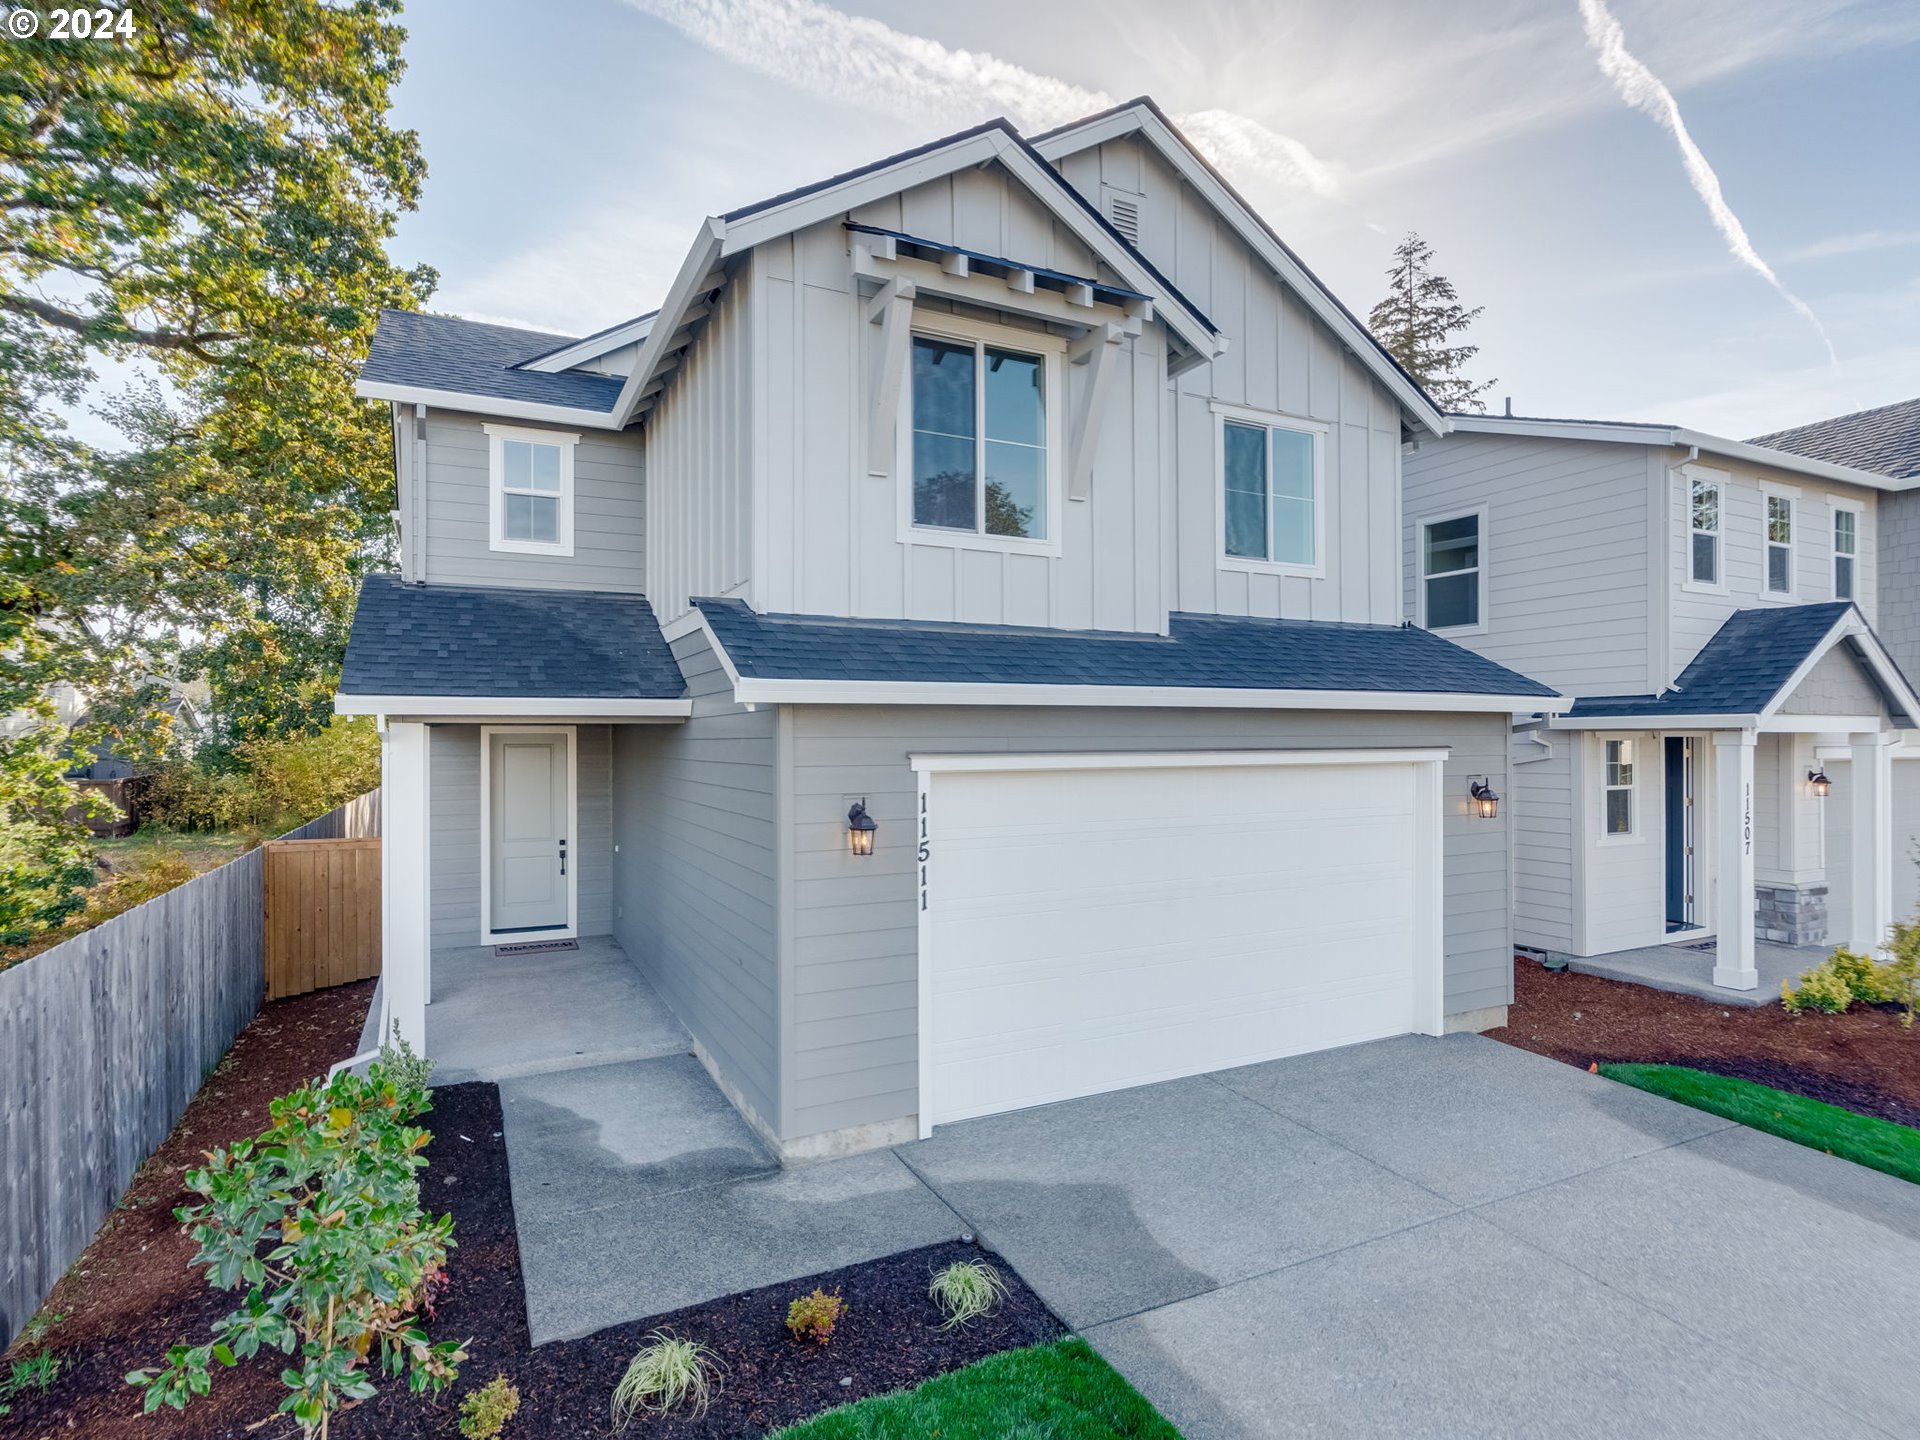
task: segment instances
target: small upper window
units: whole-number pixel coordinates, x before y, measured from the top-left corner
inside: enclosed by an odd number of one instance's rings
[[[1427,522],[1421,528],[1423,624],[1432,630],[1478,626],[1482,619],[1481,516],[1477,513]]]
[[[1833,593],[1836,600],[1850,600],[1856,598],[1856,574],[1858,547],[1858,513],[1850,509],[1836,508],[1833,513]]]
[[[1634,741],[1627,739],[1605,741],[1603,788],[1605,834],[1613,837],[1634,834]]]
[[[1718,586],[1721,582],[1721,524],[1722,488],[1719,482],[1694,478],[1690,488],[1690,580],[1697,585]]]
[[[1321,431],[1278,421],[1257,420],[1238,416],[1222,419],[1222,514],[1224,555],[1232,560],[1311,570],[1319,566]]]
[[[917,334],[913,336],[911,369],[912,525],[1013,540],[1047,540],[1051,524],[1047,367],[1045,357],[973,339]]]
[[[573,551],[573,453],[577,435],[489,425],[490,469],[490,543],[493,550],[571,555]]]
[[[1769,493],[1765,498],[1766,503],[1765,564],[1765,587],[1768,594],[1791,595],[1794,590],[1794,502],[1790,496]]]

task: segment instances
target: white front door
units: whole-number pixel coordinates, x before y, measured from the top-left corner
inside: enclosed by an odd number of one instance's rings
[[[922,1127],[1439,1026],[1439,800],[1425,764],[1363,762],[930,774],[925,999],[928,1004]]]
[[[571,928],[574,867],[571,855],[572,768],[571,737],[566,731],[495,730],[488,733],[488,931],[493,936],[565,931]]]

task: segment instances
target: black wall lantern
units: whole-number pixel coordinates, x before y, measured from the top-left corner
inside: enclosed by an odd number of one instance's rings
[[[1473,815],[1478,818],[1491,820],[1497,818],[1500,798],[1490,785],[1487,777],[1476,777],[1470,783],[1469,795]]]
[[[878,824],[867,811],[865,803],[863,799],[852,804],[847,816],[850,851],[857,856],[869,856],[873,853],[874,839]]]
[[[1811,794],[1817,798],[1825,798],[1831,793],[1832,783],[1822,767],[1808,772],[1807,778]]]

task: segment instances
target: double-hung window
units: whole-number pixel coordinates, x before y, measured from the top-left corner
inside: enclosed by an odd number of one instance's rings
[[[958,543],[971,536],[1016,547],[1047,545],[1054,536],[1055,480],[1060,461],[1051,410],[1057,403],[1057,360],[1053,350],[956,330],[955,334],[915,332],[911,341],[910,390],[910,523],[916,540],[933,539],[939,531]]]
[[[1794,548],[1795,530],[1794,500],[1791,495],[1765,491],[1765,554],[1764,587],[1767,594],[1778,596],[1791,596],[1794,592]]]
[[[1722,584],[1721,571],[1722,486],[1719,481],[1694,478],[1690,482],[1689,501],[1690,547],[1689,578],[1696,586],[1718,587]]]
[[[1857,569],[1859,538],[1859,512],[1849,508],[1842,508],[1836,504],[1833,513],[1833,595],[1836,600],[1851,600],[1857,598]]]
[[[578,435],[488,424],[484,428],[489,438],[490,548],[497,551],[567,555],[573,554],[574,449]]]
[[[1228,566],[1306,574],[1322,574],[1324,427],[1313,422],[1232,407],[1216,406],[1220,427],[1222,553]]]
[[[1477,512],[1425,521],[1420,524],[1420,623],[1429,630],[1472,628],[1482,625],[1484,605],[1483,512]]]
[[[1635,742],[1630,739],[1609,739],[1604,742],[1603,771],[1603,825],[1605,835],[1612,837],[1629,836],[1634,833]]]

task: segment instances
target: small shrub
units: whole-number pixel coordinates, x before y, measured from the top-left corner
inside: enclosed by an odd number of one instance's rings
[[[383,1043],[379,1052],[379,1062],[395,1085],[404,1092],[427,1093],[434,1062],[431,1058],[418,1056],[401,1033],[399,1023],[396,1019],[392,1024],[390,1043]]]
[[[611,1416],[617,1431],[623,1431],[642,1414],[664,1415],[684,1405],[697,1417],[705,1412],[720,1384],[720,1366],[717,1358],[707,1346],[660,1330],[648,1335],[648,1343],[635,1354],[612,1395]]]
[[[831,1294],[817,1288],[809,1294],[794,1300],[789,1304],[785,1324],[796,1340],[811,1340],[822,1346],[828,1344],[835,1329],[846,1313],[846,1305],[838,1291]]]
[[[1004,1280],[995,1267],[982,1261],[964,1259],[935,1272],[930,1282],[929,1293],[945,1315],[944,1329],[954,1329],[990,1313],[1006,1298],[1008,1291]]]
[[[1890,959],[1881,969],[1885,975],[1888,991],[1886,999],[1904,1005],[1901,1024],[1910,1031],[1914,1023],[1916,1008],[1920,1008],[1920,919],[1893,924],[1891,937],[1885,947]]]
[[[503,1374],[497,1374],[495,1378],[479,1389],[468,1394],[460,1403],[459,1433],[468,1440],[495,1440],[517,1413],[520,1403],[520,1396],[516,1386]]]
[[[206,1167],[187,1172],[186,1185],[203,1200],[174,1212],[200,1247],[192,1262],[215,1288],[246,1291],[239,1307],[214,1324],[211,1344],[172,1346],[160,1371],[131,1371],[126,1382],[142,1389],[147,1413],[165,1405],[178,1410],[209,1391],[211,1366],[230,1367],[265,1348],[300,1357],[280,1374],[290,1391],[279,1407],[312,1436],[341,1404],[375,1394],[370,1376],[376,1356],[386,1374],[405,1375],[411,1391],[437,1393],[455,1378],[465,1351],[455,1342],[430,1343],[415,1317],[429,1308],[452,1241],[452,1221],[423,1213],[417,1176],[428,1133],[408,1123],[430,1108],[426,1091],[399,1083],[376,1062],[364,1079],[348,1073],[297,1090],[270,1103],[272,1126],[259,1137],[211,1152]]]
[[[1825,1014],[1844,1013],[1852,1003],[1854,995],[1845,977],[1831,959],[1801,974],[1797,988],[1790,982],[1782,981],[1782,1003],[1786,1010],[1795,1014],[1810,1010]]]

